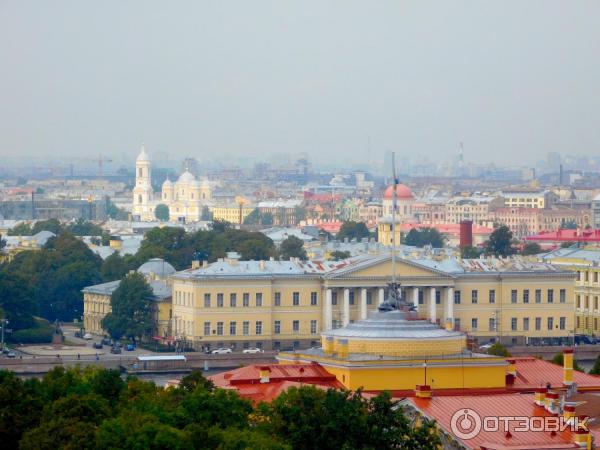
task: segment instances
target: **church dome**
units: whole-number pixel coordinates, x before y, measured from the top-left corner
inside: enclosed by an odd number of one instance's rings
[[[175,268],[169,263],[159,258],[154,258],[149,260],[145,263],[140,266],[137,270],[138,273],[145,275],[153,274],[161,278],[165,278],[170,275],[176,272]]]
[[[414,195],[409,187],[403,184],[397,184],[396,189],[397,199],[402,200],[410,200],[414,199]],[[384,193],[383,198],[387,200],[391,200],[393,196],[393,186],[388,186]]]
[[[168,178],[163,182],[163,187],[171,187],[173,186],[173,182]]]
[[[185,183],[189,183],[196,180],[193,174],[186,170],[185,172],[181,174],[177,182]]]
[[[145,161],[149,162],[150,160],[149,156],[146,152],[145,150],[145,146],[142,144],[140,152],[138,156],[137,157],[136,161],[140,162],[141,161]]]

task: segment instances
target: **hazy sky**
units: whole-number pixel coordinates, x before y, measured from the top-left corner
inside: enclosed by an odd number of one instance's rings
[[[82,156],[135,154],[143,140],[150,153],[160,151],[201,159],[249,157],[285,152],[307,152],[316,162],[338,160],[352,162],[382,159],[384,150],[394,150],[400,155],[429,155],[432,160],[457,152],[458,142],[464,141],[466,159],[481,162],[528,163],[544,157],[548,151],[600,155],[600,1],[400,1],[247,1],[53,1],[0,0],[0,155]]]

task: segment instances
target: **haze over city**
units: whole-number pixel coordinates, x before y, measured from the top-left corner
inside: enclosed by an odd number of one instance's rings
[[[0,3],[0,99],[0,154],[3,158],[38,157],[44,159],[106,155],[132,161],[142,141],[155,153],[220,161],[255,159],[284,153],[307,154],[316,164],[364,164],[383,161],[383,152],[393,150],[401,157],[420,155],[434,160],[458,153],[459,142],[464,142],[465,158],[476,163],[532,164],[554,151],[591,157],[599,151],[600,95],[599,91],[600,3],[595,1],[419,2],[390,1],[228,2],[81,2],[77,1],[35,2],[5,1]]]

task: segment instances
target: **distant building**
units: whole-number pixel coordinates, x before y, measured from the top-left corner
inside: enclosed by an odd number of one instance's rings
[[[297,210],[295,209],[301,207],[301,200],[292,199],[290,200],[266,201],[258,202],[258,208],[261,215],[270,214],[273,219],[272,226],[293,226],[297,224]]]
[[[501,194],[504,199],[505,206],[510,207],[541,208],[548,208],[558,201],[558,196],[550,190],[524,189],[506,189],[508,190],[503,190]]]
[[[486,225],[490,220],[490,213],[493,209],[504,206],[504,200],[502,197],[480,196],[472,196],[468,197],[455,197],[449,200],[445,206],[445,218],[447,223],[457,224],[464,220],[469,220],[478,225]]]

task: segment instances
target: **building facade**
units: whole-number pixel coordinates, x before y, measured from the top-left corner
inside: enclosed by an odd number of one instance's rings
[[[172,275],[174,334],[200,348],[231,346],[235,348],[254,347],[285,349],[317,346],[321,332],[337,328],[367,317],[385,298],[387,286],[392,277],[392,258],[388,255],[364,255],[338,262],[264,261],[240,261],[236,259],[224,259]],[[481,342],[496,340],[512,344],[541,341],[545,339],[567,338],[574,328],[574,273],[567,270],[559,270],[549,264],[525,262],[518,260],[464,260],[400,259],[396,264],[396,275],[402,286],[402,295],[416,305],[419,316],[435,323],[451,322],[453,328],[468,333]]]

